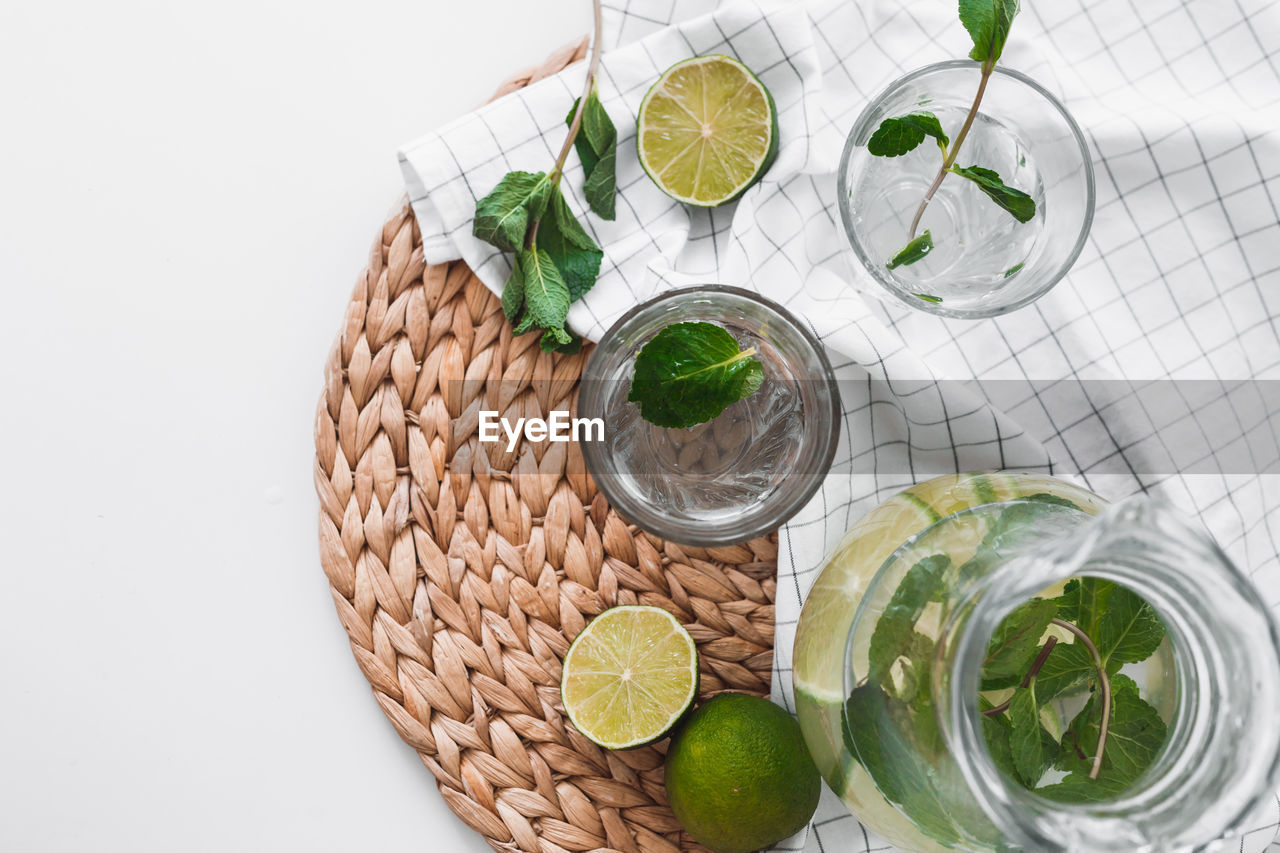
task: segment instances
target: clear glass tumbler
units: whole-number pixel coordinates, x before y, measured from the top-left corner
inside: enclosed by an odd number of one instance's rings
[[[831,464],[839,437],[840,399],[832,370],[821,344],[805,326],[782,307],[754,293],[728,286],[703,286],[669,291],[630,310],[609,329],[591,354],[583,374],[577,412],[579,418],[602,418],[605,440],[582,443],[586,465],[601,491],[618,512],[641,528],[670,541],[703,547],[741,542],[777,529],[811,498]],[[635,358],[647,342],[666,326],[683,322],[709,322],[727,329],[744,349],[753,346],[764,369],[764,383],[752,396],[733,404],[711,421],[688,429],[661,428],[642,419],[637,405],[628,401]]]
[[[848,136],[838,174],[838,204],[847,236],[860,262],[882,287],[911,306],[943,316],[975,319],[1003,314],[1029,304],[1052,288],[1067,272],[1082,250],[1095,210],[1095,186],[1091,158],[1083,133],[1061,103],[1038,83],[1018,72],[998,67],[989,80],[976,119],[959,152],[956,167],[980,166],[997,172],[1005,184],[1030,194],[1036,202],[1036,216],[1023,224],[981,192],[975,182],[949,173],[926,208],[917,233],[930,230],[935,248],[922,260],[890,270],[886,264],[908,243],[911,222],[944,161],[932,139],[900,157],[876,157],[867,152],[868,141],[884,119],[921,111],[933,112],[953,141],[971,106],[981,79],[980,63],[959,59],[923,67],[895,81],[864,110]]]

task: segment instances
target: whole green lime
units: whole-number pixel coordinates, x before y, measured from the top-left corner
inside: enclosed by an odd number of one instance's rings
[[[764,699],[734,692],[717,695],[696,709],[677,729],[670,742],[665,761],[665,784],[671,808],[687,832],[698,842],[719,853],[748,853],[774,844],[802,829],[816,810],[822,782],[806,747],[798,724],[784,709]]]

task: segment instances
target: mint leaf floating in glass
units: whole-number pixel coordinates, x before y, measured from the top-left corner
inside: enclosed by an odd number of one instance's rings
[[[930,231],[926,230],[925,232],[911,241],[885,265],[890,269],[912,264],[921,260],[931,252],[934,247]],[[920,296],[924,299],[936,299],[940,302],[938,297]]]
[[[1005,185],[996,171],[976,166],[971,166],[966,168],[956,167],[951,168],[952,173],[968,179],[976,184],[979,189],[999,206],[1010,213],[1021,223],[1026,223],[1034,217],[1036,209],[1035,201],[1025,192]]]
[[[1151,656],[1163,641],[1165,630],[1153,607],[1130,590],[1117,586],[1108,598],[1106,609],[1098,621],[1097,642],[1100,653],[1110,669],[1119,669],[1122,664],[1141,662]]]
[[[753,394],[763,382],[763,365],[754,358],[755,348],[741,350],[733,336],[722,327],[706,322],[677,323],[664,328],[643,347],[635,361],[634,374],[628,400],[638,404],[643,418],[659,427],[686,428],[714,419],[730,405]]]
[[[1094,577],[1068,580],[1061,595],[1053,599],[1035,598],[1013,611],[998,627],[989,646],[983,672],[982,691],[1012,686],[1009,679],[1025,672],[1011,699],[982,712],[987,718],[1008,713],[1012,732],[1008,742],[1017,782],[1054,800],[1080,802],[1107,798],[1123,791],[1143,774],[1166,741],[1166,726],[1155,709],[1140,697],[1136,682],[1118,671],[1126,663],[1140,663],[1153,655],[1164,639],[1165,629],[1151,605],[1127,588]],[[1089,698],[1058,739],[1032,732],[1040,727],[1041,716],[1055,699],[1088,686]],[[1032,661],[1022,638],[1033,635],[1035,645],[1052,625],[1072,635],[1068,643],[1059,643],[1057,635],[1049,635]],[[1005,751],[1003,730],[984,721],[983,732],[994,757]],[[1051,763],[1070,775],[1048,786],[1039,786]]]
[[[885,120],[868,141],[868,149],[874,156],[891,157],[900,156],[910,152],[921,144],[927,136],[935,138],[945,158],[949,140],[936,116],[929,112],[919,112]]]
[[[1019,682],[1024,673],[1029,669],[1039,650],[1041,637],[1049,626],[1057,611],[1056,605],[1051,601],[1033,599],[1015,610],[1001,624],[993,636],[987,650],[982,673],[984,687],[999,685],[1008,687]],[[1003,683],[1011,678],[1011,683]]]
[[[1029,686],[1016,688],[1010,703],[1008,716],[1011,724],[1010,744],[1014,766],[1021,781],[1028,787],[1034,787],[1057,758],[1061,746],[1044,727],[1040,717],[1040,709],[1035,690],[1035,681],[1033,677]]]

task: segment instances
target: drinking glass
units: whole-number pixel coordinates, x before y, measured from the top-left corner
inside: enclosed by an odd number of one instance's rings
[[[779,305],[750,291],[718,285],[670,290],[630,310],[609,329],[593,351],[583,372],[577,416],[604,420],[604,440],[582,443],[586,465],[600,490],[619,513],[643,529],[675,543],[710,546],[742,542],[776,529],[809,501],[830,466],[839,437],[840,401],[832,370],[819,341],[800,321]],[[686,429],[661,428],[642,419],[637,405],[627,400],[637,354],[662,328],[681,322],[709,322],[727,329],[743,349],[754,346],[765,377],[756,393],[733,404],[712,421]]]
[[[1090,152],[1080,128],[1059,101],[1036,82],[1019,72],[997,66],[989,81],[975,121],[960,150],[956,166],[976,165],[996,171],[1006,185],[1029,193],[1036,202],[1036,215],[1022,224],[964,177],[948,174],[927,207],[917,233],[930,231],[935,248],[919,262],[890,269],[886,264],[908,244],[911,221],[942,166],[942,154],[930,138],[903,157],[871,156],[866,144],[884,119],[921,111],[933,112],[952,141],[963,123],[979,86],[981,64],[963,59],[926,66],[895,81],[864,110],[847,139],[838,174],[838,203],[845,230],[856,256],[875,281],[900,300],[916,308],[949,317],[977,319],[1007,313],[1040,298],[1065,275],[1082,250],[1094,213],[1095,187]]]

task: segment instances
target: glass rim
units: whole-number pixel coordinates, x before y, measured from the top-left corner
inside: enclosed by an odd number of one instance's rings
[[[1006,77],[1029,88],[1045,100],[1065,121],[1082,154],[1086,188],[1086,208],[1079,234],[1071,251],[1044,285],[1021,298],[1005,305],[963,310],[913,299],[883,283],[873,271],[873,263],[853,238],[853,225],[849,197],[848,167],[857,146],[855,140],[875,107],[894,91],[917,79],[939,72],[964,68],[981,69],[982,63],[968,59],[953,59],[922,66],[893,80],[871,99],[854,122],[846,139],[837,173],[837,203],[846,237],[858,259],[877,285],[903,303],[918,310],[949,318],[979,320],[1011,313],[1039,299],[1055,287],[1078,260],[1090,233],[1096,207],[1096,179],[1089,145],[1080,126],[1059,99],[1031,77],[1017,70],[997,65],[992,73]]]
[[[732,520],[703,521],[675,518],[659,511],[646,501],[638,500],[629,491],[616,489],[607,477],[598,476],[596,471],[608,471],[602,442],[582,442],[581,447],[587,471],[614,510],[640,528],[677,544],[711,547],[738,544],[775,531],[793,517],[815,494],[830,468],[839,444],[842,418],[841,400],[834,372],[821,341],[805,323],[782,305],[757,292],[730,285],[706,284],[681,287],[665,290],[629,309],[614,322],[596,343],[583,369],[578,405],[579,417],[602,416],[603,398],[597,387],[605,344],[639,316],[671,300],[694,295],[735,297],[764,307],[781,319],[815,355],[822,375],[815,379],[826,387],[830,405],[830,426],[823,446],[817,445],[809,456],[815,464],[812,473],[791,475],[804,477],[807,481],[801,488],[788,492],[780,503],[764,501],[738,515]]]

